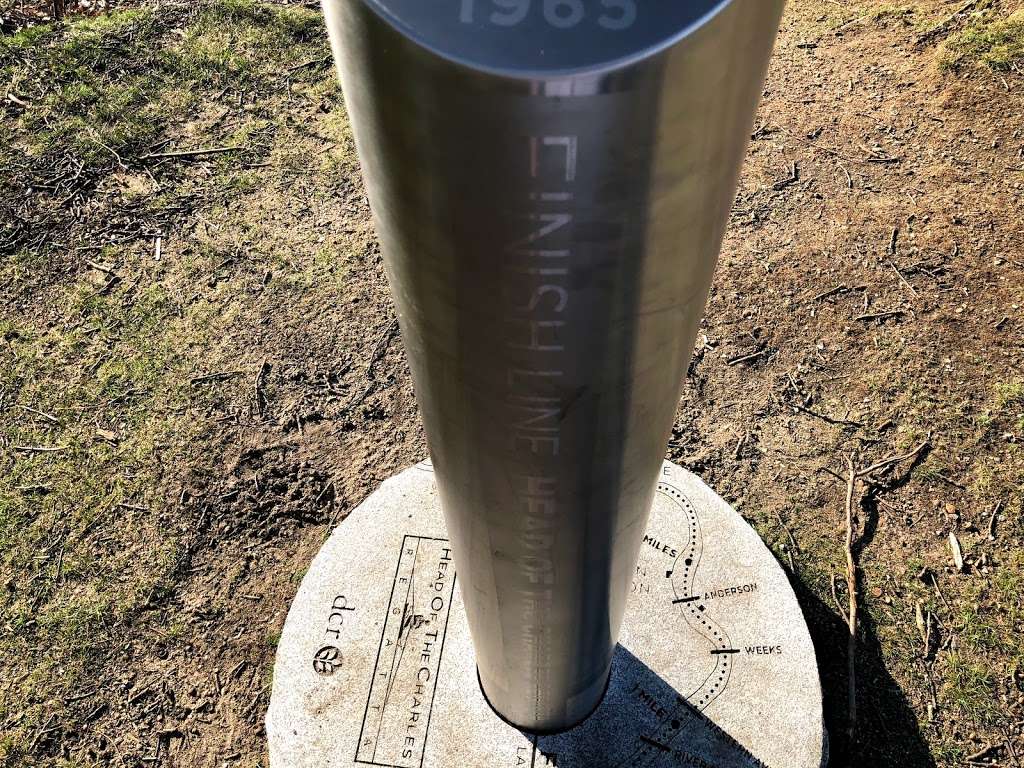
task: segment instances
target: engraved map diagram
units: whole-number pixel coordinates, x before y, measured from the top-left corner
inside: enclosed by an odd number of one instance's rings
[[[382,768],[479,768],[558,766],[564,768],[821,767],[827,753],[814,651],[800,610],[785,574],[750,526],[696,477],[666,462],[631,589],[608,693],[595,715],[573,730],[553,736],[529,736],[498,719],[480,693],[451,547],[446,537],[432,472],[425,462],[388,481],[338,527],[310,568],[289,614],[279,647],[268,726],[272,767],[375,766]]]

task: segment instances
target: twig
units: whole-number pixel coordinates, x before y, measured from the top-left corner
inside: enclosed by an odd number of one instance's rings
[[[935,476],[942,480],[948,484],[962,490],[967,490],[966,486],[950,478],[943,473],[937,472]]]
[[[920,599],[913,609],[914,620],[918,626],[918,633],[921,637],[921,642],[925,643],[925,651],[924,656],[928,659],[928,651],[931,646],[931,624],[925,621],[925,601]]]
[[[179,151],[169,152],[152,153],[141,156],[139,160],[155,159],[178,158],[187,158],[206,155],[219,154],[236,151],[244,151],[246,147],[228,146],[223,147],[213,147]]]
[[[877,313],[862,314],[856,317],[855,320],[862,321],[867,321],[892,318],[905,316],[906,312],[902,310],[894,310]]]
[[[31,407],[22,405],[17,406],[23,410],[37,415],[54,424],[60,424],[60,421],[55,417],[49,414]]]
[[[85,262],[88,266],[112,277],[119,277],[118,273],[112,268],[91,260],[85,260]]]
[[[316,65],[330,62],[332,57],[331,55],[327,55],[304,62],[294,66],[286,71],[290,74],[308,67]]]
[[[335,494],[335,490],[333,482],[323,488],[316,498],[314,504],[319,505],[327,498],[333,499]]]
[[[841,163],[838,163],[839,167],[843,170],[847,180],[847,188],[851,190],[853,189],[853,180],[851,175],[847,168]]]
[[[265,357],[261,363],[254,380],[254,394],[258,415],[262,417],[266,401],[262,391],[262,386],[263,380],[268,368],[268,363]]]
[[[790,169],[790,175],[786,178],[774,183],[772,187],[774,191],[780,191],[789,186],[796,183],[800,180],[800,174],[799,163],[793,162]]]
[[[831,591],[834,602],[838,612],[842,618],[844,622],[848,624],[849,620],[846,609],[843,606],[839,598],[836,587],[837,577],[833,574],[831,581]]]
[[[732,366],[758,358],[768,353],[769,349],[765,348],[753,353],[727,359],[726,361],[727,365]]]
[[[890,265],[897,275],[900,280],[911,292],[915,296],[919,295],[915,288],[908,282],[902,273],[899,269],[894,263],[890,262]]]
[[[85,138],[104,149],[112,155],[113,155],[121,169],[125,169],[126,167],[121,156],[116,151],[96,137],[94,132],[91,128],[86,134]]]
[[[1013,762],[1014,768],[1021,768],[1021,764],[1019,760],[1010,735],[1005,729],[1001,729],[1003,736],[1004,736],[1006,749]]]
[[[848,595],[848,610],[847,614],[849,634],[848,641],[848,736],[852,743],[856,729],[857,712],[856,697],[856,649],[858,616],[857,567],[853,549],[854,536],[853,531],[854,522],[853,505],[856,482],[859,475],[854,456],[850,454],[847,458],[848,476],[845,506],[846,518],[845,550],[847,563],[846,572]]]
[[[931,655],[932,632],[933,622],[933,613],[928,609],[926,617],[926,628],[924,642],[925,646],[924,651],[924,659],[927,661]]]
[[[816,295],[812,300],[813,302],[817,302],[833,296],[853,290],[844,284],[841,284],[829,290]]]
[[[991,514],[988,526],[988,537],[990,541],[995,541],[996,537],[997,525],[999,512],[1001,511],[1002,505],[1002,499],[995,504],[995,505]]]
[[[17,446],[13,446],[13,450],[20,452],[31,453],[44,453],[59,452],[67,450],[67,446],[48,447],[46,446],[19,445]]]
[[[217,381],[222,381],[241,375],[242,371],[236,371],[216,372],[191,378],[189,382],[193,385]]]
[[[741,456],[743,447],[746,443],[748,436],[748,434],[745,430],[737,442],[737,444],[734,453],[734,460],[739,460]]]
[[[818,467],[816,470],[830,475],[839,481],[845,483],[846,479],[841,475],[830,468],[824,466],[822,467]]]
[[[868,163],[885,164],[897,164],[902,162],[902,157],[895,157],[883,155],[878,155],[872,154],[864,161]]]
[[[879,162],[879,159],[867,158],[860,158],[845,154],[830,147],[819,144],[814,141],[807,139],[780,126],[778,129],[787,134],[798,141],[814,149],[845,160],[854,163],[866,164],[872,162]]]
[[[846,578],[848,593],[848,606],[846,617],[849,631],[848,638],[848,736],[852,743],[855,735],[857,719],[856,684],[856,662],[859,598],[857,588],[857,563],[854,551],[854,528],[855,522],[853,508],[857,481],[869,476],[875,472],[911,458],[916,458],[930,443],[930,437],[912,452],[883,460],[863,469],[858,468],[855,455],[847,456],[846,496],[845,501],[845,528]],[[834,594],[837,604],[839,599]]]
[[[874,464],[865,469],[858,471],[858,478],[866,477],[880,470],[885,469],[894,464],[900,463],[905,460],[917,458],[917,456],[930,446],[930,436],[912,451],[908,453],[888,458]]]
[[[785,522],[779,512],[775,509],[774,513],[780,525],[789,539],[793,550],[798,554],[800,553],[800,549],[794,536],[790,529]]]
[[[831,424],[837,425],[857,427],[863,427],[864,423],[843,419],[835,419],[826,415],[822,414],[796,403],[789,403],[792,407],[802,412]]]
[[[990,744],[986,744],[983,748],[965,758],[965,762],[970,763],[981,763],[981,761],[992,753],[997,748]]]
[[[399,322],[396,318],[389,325],[378,341],[376,345],[367,368],[367,375],[370,376],[374,367],[384,356],[392,340],[399,330]]]

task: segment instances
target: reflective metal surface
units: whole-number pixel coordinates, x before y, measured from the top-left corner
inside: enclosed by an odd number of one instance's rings
[[[566,728],[586,717],[603,693],[659,470],[712,277],[784,0],[729,0],[691,3],[703,16],[680,18],[678,0],[414,0],[324,0],[327,19],[428,437],[485,693],[499,714],[520,727],[542,731]],[[648,29],[625,43],[599,19],[615,11]],[[549,55],[561,29],[572,52]],[[487,47],[473,44],[472,27],[486,27]]]

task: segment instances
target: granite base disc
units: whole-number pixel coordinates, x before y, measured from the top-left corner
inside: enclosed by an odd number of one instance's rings
[[[431,467],[425,462],[390,479],[337,527],[312,564],[291,607],[278,648],[267,727],[271,768],[504,768],[556,766],[560,768],[822,768],[827,758],[821,691],[814,651],[802,613],[784,571],[751,527],[694,475],[668,462],[663,467],[647,535],[637,567],[608,692],[598,710],[582,724],[563,734],[539,737],[521,732],[495,716],[480,691],[468,627]]]

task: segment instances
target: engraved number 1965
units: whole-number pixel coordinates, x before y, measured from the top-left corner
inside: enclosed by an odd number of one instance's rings
[[[543,16],[547,23],[556,28],[567,29],[575,27],[586,18],[586,9],[584,0],[536,0],[537,4],[542,4]],[[604,11],[597,19],[598,25],[609,30],[624,30],[633,26],[637,19],[637,7],[636,0],[599,0]],[[487,18],[490,23],[497,26],[511,27],[522,23],[530,13],[534,0],[489,0],[494,9]],[[461,0],[460,22],[468,24],[474,23],[478,0]]]

